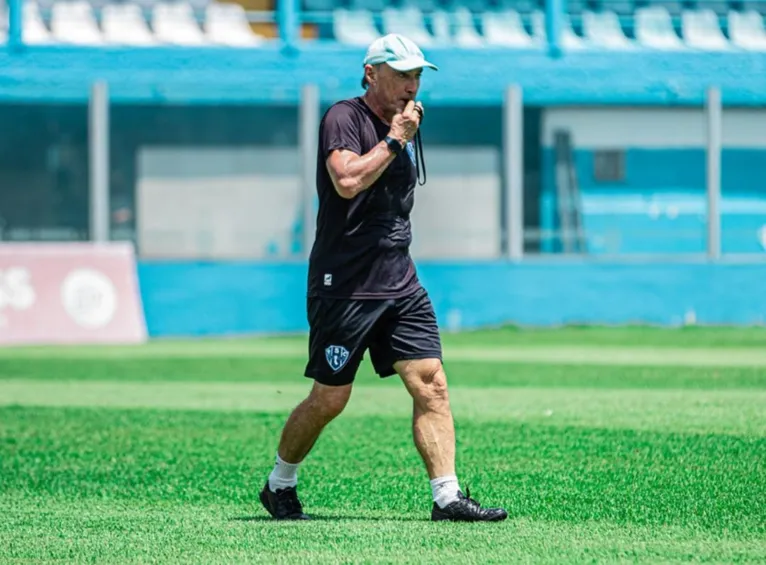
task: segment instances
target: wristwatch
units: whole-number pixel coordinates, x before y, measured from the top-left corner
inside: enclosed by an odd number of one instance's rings
[[[396,155],[397,155],[404,149],[404,145],[400,141],[395,139],[390,136],[386,136],[385,141],[390,150]]]

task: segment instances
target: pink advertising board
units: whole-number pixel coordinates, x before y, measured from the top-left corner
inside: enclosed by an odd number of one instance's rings
[[[134,251],[131,243],[0,243],[0,345],[43,344],[133,343],[145,342],[147,335],[137,278]]]

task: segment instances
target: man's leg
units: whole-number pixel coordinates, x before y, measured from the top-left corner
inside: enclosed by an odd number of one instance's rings
[[[308,397],[299,404],[291,413],[282,431],[274,466],[260,495],[261,503],[275,519],[307,519],[297,495],[297,476],[298,466],[302,462],[316,442],[323,429],[344,410],[350,396],[352,385],[330,386],[315,382]]]
[[[414,442],[425,464],[432,486],[434,502],[432,513],[432,520],[489,521],[502,520],[508,516],[502,508],[483,508],[460,490],[455,468],[455,433],[449,398],[446,375],[441,362],[442,354],[440,335],[435,314],[428,293],[421,289],[407,297],[397,300],[392,312],[370,346],[372,360],[377,373],[382,377],[399,374],[413,399],[413,416],[412,429]]]
[[[413,399],[413,414],[412,429],[414,442],[425,464],[430,479],[455,475],[455,437],[453,417],[450,409],[446,375],[439,359],[401,360],[394,364],[394,369],[400,376]]]
[[[325,426],[340,414],[349,400],[354,379],[366,347],[367,336],[386,307],[385,302],[323,299],[309,299],[308,316],[310,326],[309,345],[309,358],[304,375],[315,380],[309,396],[296,407],[290,415],[282,431],[273,469],[265,486],[260,495],[262,504],[273,517],[281,519],[306,519],[296,492],[298,466],[309,453]]]
[[[324,427],[328,424],[342,412],[348,401],[351,393],[352,385],[334,386],[325,385],[315,382],[309,396],[294,409],[283,428],[277,453],[280,458],[289,464],[297,465],[302,462],[313,446]]]
[[[455,435],[445,373],[439,358],[426,358],[396,361],[394,368],[401,377],[413,400],[413,438],[427,469],[433,491],[434,503],[432,510],[432,521],[499,521],[507,518],[507,512],[501,508],[484,508],[477,502],[461,492],[455,470]]]

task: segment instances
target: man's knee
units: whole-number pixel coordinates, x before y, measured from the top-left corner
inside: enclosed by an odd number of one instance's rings
[[[344,409],[347,404],[350,397],[352,385],[334,386],[325,385],[315,382],[308,399],[312,406],[312,410],[328,422],[338,416]]]
[[[425,408],[432,409],[442,407],[448,403],[448,391],[446,375],[440,359],[424,359],[399,362],[395,368],[402,378],[408,390],[416,402]]]

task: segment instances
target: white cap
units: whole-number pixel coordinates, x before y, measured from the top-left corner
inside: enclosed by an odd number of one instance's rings
[[[408,71],[420,68],[426,67],[438,70],[436,66],[426,60],[420,48],[411,40],[399,34],[389,34],[374,40],[369,47],[363,65],[373,65],[385,63],[397,71]]]

